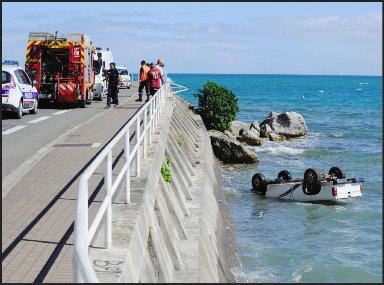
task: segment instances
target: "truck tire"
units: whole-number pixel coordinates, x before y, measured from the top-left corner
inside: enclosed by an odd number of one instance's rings
[[[88,93],[87,91],[86,96],[86,98],[89,98],[85,100],[85,101],[87,105],[91,105],[92,101],[92,96],[93,98],[92,93]]]
[[[329,171],[329,175],[334,176],[335,176],[339,179],[346,178],[346,174],[344,169],[342,167],[338,166],[333,166]]]
[[[79,100],[78,102],[78,106],[81,108],[85,108],[86,106],[86,101],[84,100]]]
[[[321,175],[318,169],[314,168],[309,168],[305,171],[304,176],[304,183],[303,187],[306,186],[311,188],[319,185],[321,186]]]
[[[283,170],[279,172],[277,178],[279,179],[281,176],[282,178],[284,181],[284,182],[288,182],[288,181],[292,180],[292,178],[290,172],[286,170]]]
[[[47,107],[47,106],[49,102],[47,99],[39,99],[38,102],[38,108],[42,109],[46,107]]]
[[[37,114],[38,106],[38,100],[36,99],[34,104],[34,108],[31,110],[29,110],[29,113],[32,114]]]
[[[263,174],[259,173],[257,173],[253,175],[252,180],[252,186],[254,191],[259,192],[263,195],[266,195],[267,187],[267,183],[265,178]]]

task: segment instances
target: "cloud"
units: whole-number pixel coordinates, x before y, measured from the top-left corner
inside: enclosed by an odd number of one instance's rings
[[[272,32],[283,35],[287,38],[292,38],[312,40],[330,40],[334,41],[349,40],[373,40],[377,41],[382,39],[382,14],[378,13],[374,13],[372,14],[367,14],[354,17],[343,17],[336,15],[330,15],[326,17],[291,18],[273,19],[255,19],[255,22],[267,28]]]
[[[202,26],[200,24],[196,23],[192,25],[184,25],[180,31],[179,34],[182,35],[189,35],[197,33],[200,33],[202,30]]]

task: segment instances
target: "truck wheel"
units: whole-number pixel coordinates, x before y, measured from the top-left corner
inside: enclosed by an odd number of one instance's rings
[[[21,119],[23,114],[23,105],[22,100],[20,100],[17,110],[14,114],[14,117],[17,119]]]
[[[304,174],[304,186],[310,187],[314,187],[318,185],[321,185],[321,175],[318,169],[314,168],[310,168],[306,170]]]
[[[283,170],[279,172],[277,178],[279,179],[281,176],[282,178],[284,181],[284,182],[288,182],[288,181],[292,180],[292,178],[290,172],[286,170]]]
[[[81,108],[85,108],[86,106],[86,101],[85,100],[82,100],[78,101],[78,106]]]
[[[38,102],[38,108],[44,109],[43,108],[47,107],[47,106],[49,102],[47,99],[39,99]]]
[[[259,192],[263,195],[265,195],[267,190],[267,183],[265,178],[263,174],[259,173],[257,173],[253,175],[252,180],[252,184],[253,190]]]
[[[37,114],[38,106],[38,100],[35,100],[34,107],[33,109],[28,112],[31,114]]]
[[[89,95],[89,99],[85,100],[85,101],[87,105],[91,105],[92,101],[92,93],[90,93],[90,96],[88,92],[87,91],[86,97],[86,99]]]
[[[346,176],[345,170],[341,167],[339,166],[333,166],[329,171],[329,175],[334,176],[335,176],[339,179],[347,177]]]

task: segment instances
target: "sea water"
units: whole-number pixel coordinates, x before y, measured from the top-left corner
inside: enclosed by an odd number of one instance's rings
[[[293,111],[302,115],[308,128],[308,135],[285,142],[274,142],[264,139],[262,146],[249,147],[261,160],[255,165],[223,164],[223,185],[232,221],[236,230],[238,250],[242,268],[234,271],[239,282],[382,282],[382,76],[254,75],[208,74],[169,74],[170,78],[177,84],[187,87],[187,91],[178,94],[197,108],[197,99],[193,96],[208,81],[212,81],[234,92],[238,99],[239,111],[236,119],[248,123],[255,121],[261,123],[273,111],[279,113]],[[251,191],[251,178],[256,173],[263,173],[266,178],[274,179],[281,170],[288,170],[294,178],[302,178],[306,168],[317,168],[322,173],[327,173],[332,166],[341,166],[346,172],[347,177],[363,177],[363,196],[335,202],[289,202],[259,196]]]

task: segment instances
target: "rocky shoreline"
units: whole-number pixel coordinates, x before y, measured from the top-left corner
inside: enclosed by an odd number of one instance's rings
[[[215,156],[223,163],[258,163],[259,159],[256,154],[250,151],[246,146],[262,146],[264,137],[274,142],[289,141],[293,138],[299,137],[307,135],[308,131],[304,118],[296,112],[286,112],[282,113],[270,112],[268,117],[262,122],[259,124],[256,120],[249,124],[239,121],[233,121],[230,128],[224,132],[213,130],[208,131]]]

